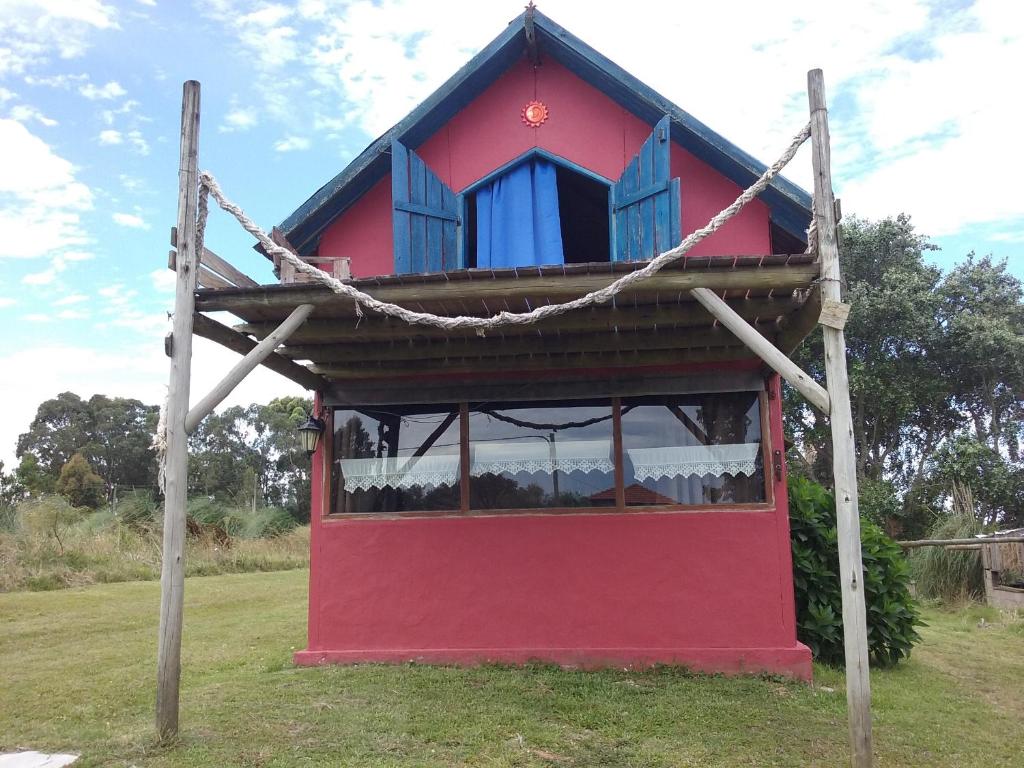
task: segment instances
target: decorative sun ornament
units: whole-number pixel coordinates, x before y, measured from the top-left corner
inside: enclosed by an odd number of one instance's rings
[[[533,100],[526,104],[522,111],[521,116],[523,123],[529,127],[536,128],[543,124],[549,118],[549,111],[547,106],[541,101]]]

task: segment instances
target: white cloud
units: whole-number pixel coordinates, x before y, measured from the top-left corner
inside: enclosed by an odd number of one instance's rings
[[[223,124],[219,127],[219,131],[225,133],[230,132],[247,130],[257,124],[257,115],[255,110],[250,108],[236,108],[227,113],[225,116]]]
[[[0,15],[0,38],[3,42],[3,54],[0,58],[0,76],[25,73],[29,69],[45,64],[55,56],[65,60],[79,57],[88,49],[91,36],[98,31],[118,29],[116,8],[96,0],[3,0],[3,11]]]
[[[138,215],[120,212],[116,212],[112,216],[113,221],[119,225],[129,228],[142,229],[149,229],[149,224]]]
[[[278,152],[285,152],[305,150],[309,149],[310,145],[310,141],[308,138],[295,136],[288,136],[274,143],[274,150]]]
[[[116,81],[108,81],[104,86],[97,86],[91,83],[87,83],[79,87],[79,93],[86,98],[90,100],[109,100],[123,96],[127,93],[123,87]]]
[[[77,262],[80,261],[87,261],[96,257],[94,253],[82,251],[65,251],[61,254],[61,258],[65,261]]]
[[[41,76],[25,75],[24,80],[27,84],[35,86],[44,86],[62,90],[68,90],[73,85],[82,82],[88,81],[88,75],[84,74],[61,74],[49,76]]]
[[[48,117],[34,107],[27,105],[17,105],[11,109],[10,116],[13,119],[23,123],[26,123],[34,120],[47,127],[52,127],[58,125],[57,121]]]
[[[134,152],[140,155],[145,156],[149,154],[150,148],[147,142],[143,137],[140,131],[133,130],[128,132],[125,136],[132,148]]]
[[[139,106],[139,102],[135,100],[129,99],[124,102],[120,107],[112,109],[106,109],[101,111],[100,116],[103,122],[108,126],[113,125],[117,117],[123,115],[130,115]],[[136,118],[140,120],[145,118]]]
[[[46,285],[50,284],[55,280],[59,270],[52,267],[40,272],[27,274],[22,279],[22,283],[29,285]]]
[[[58,320],[80,320],[87,319],[91,316],[89,313],[81,310],[70,310],[61,310],[56,316]]]
[[[163,293],[173,293],[176,287],[176,273],[169,269],[158,269],[151,272],[150,276],[154,289]]]
[[[9,297],[0,297],[0,308],[5,308],[13,306],[17,304],[17,300]]]
[[[88,187],[76,179],[74,166],[51,149],[47,143],[33,134],[22,124],[14,120],[0,119],[0,198],[0,231],[5,234],[0,240],[0,257],[30,258],[55,253],[62,249],[84,244],[88,238],[80,220],[80,213],[92,207],[92,193]]]
[[[53,306],[67,306],[81,303],[87,301],[89,297],[84,294],[72,294],[61,298],[53,302]]]
[[[100,132],[98,139],[101,145],[118,145],[122,143],[123,139],[122,134],[118,130],[108,129]]]

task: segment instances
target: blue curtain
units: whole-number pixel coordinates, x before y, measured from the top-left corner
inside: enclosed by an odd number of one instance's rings
[[[564,262],[559,213],[555,165],[540,158],[520,165],[478,190],[476,197],[477,221],[477,266],[493,268],[560,264]]]

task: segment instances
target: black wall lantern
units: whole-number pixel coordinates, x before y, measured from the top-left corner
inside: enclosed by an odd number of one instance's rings
[[[317,447],[320,438],[325,429],[325,425],[324,421],[315,417],[311,414],[306,422],[301,425],[297,428],[304,449],[309,457],[312,457]]]

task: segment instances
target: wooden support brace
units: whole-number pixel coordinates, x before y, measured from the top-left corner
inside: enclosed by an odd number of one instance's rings
[[[313,305],[305,304],[299,306],[270,334],[245,355],[213,389],[188,412],[185,421],[185,429],[188,434],[192,434],[202,419],[230,394],[239,383],[261,363],[303,323],[313,311]]]
[[[695,299],[738,338],[749,349],[805,396],[811,404],[824,414],[829,415],[830,405],[828,392],[815,381],[766,338],[748,323],[714,292],[706,288],[695,288],[690,291]]]

